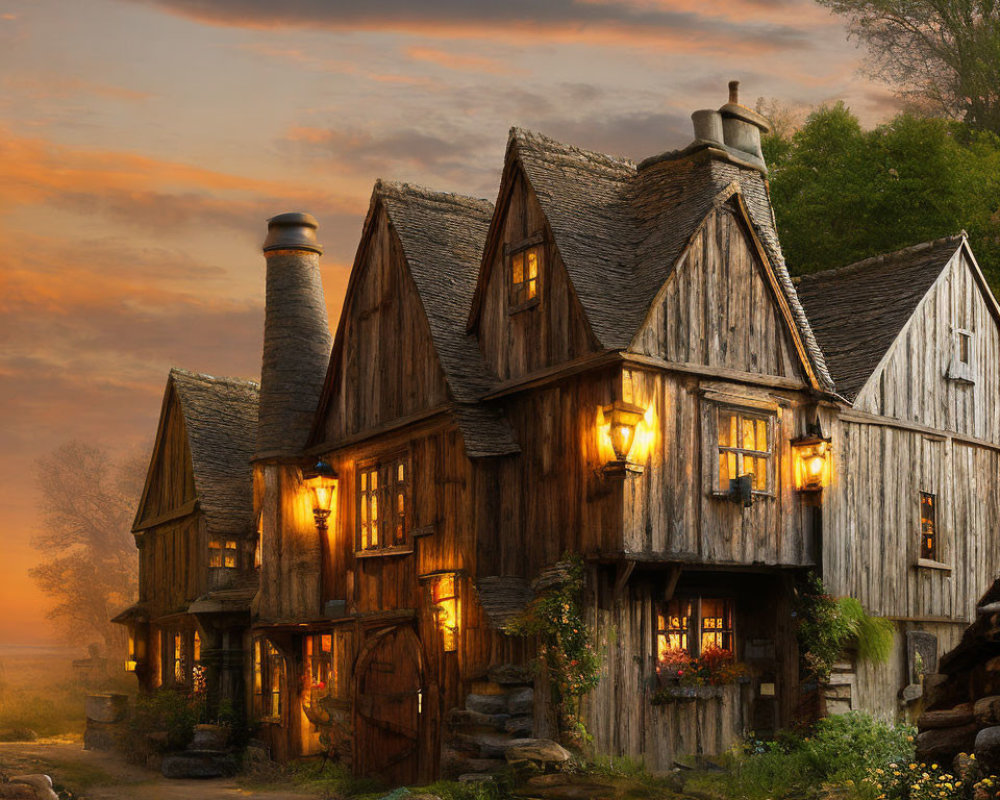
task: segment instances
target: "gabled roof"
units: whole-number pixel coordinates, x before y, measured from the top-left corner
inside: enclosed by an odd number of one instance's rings
[[[592,330],[602,347],[625,350],[636,336],[653,301],[705,217],[719,201],[720,196],[739,194],[754,232],[770,264],[790,314],[792,324],[820,389],[833,388],[824,360],[797,297],[778,242],[766,184],[759,170],[743,165],[721,150],[700,145],[648,159],[640,164],[562,144],[540,134],[513,127],[510,132],[504,179],[516,163],[520,164],[545,213],[557,247]],[[481,294],[473,302],[470,327],[475,326]],[[483,261],[479,289],[481,293],[488,262]]]
[[[959,234],[870,258],[844,267],[806,275],[798,279],[798,292],[824,354],[838,393],[853,401],[875,371],[918,305],[963,243],[965,234]]]
[[[154,452],[139,508],[140,514],[148,492],[163,434],[167,404],[172,391],[176,394],[184,424],[192,461],[192,467],[198,505],[205,515],[208,530],[219,535],[243,535],[253,530],[252,474],[250,461],[253,454],[256,434],[259,388],[257,382],[229,377],[215,377],[172,367],[169,374]]]
[[[408,184],[378,180],[375,184],[364,228],[368,231],[379,205],[384,207],[391,227],[398,237],[430,329],[431,339],[454,404],[453,412],[470,457],[505,455],[520,452],[512,430],[498,409],[479,403],[479,398],[490,390],[492,382],[476,338],[466,333],[466,322],[493,208],[489,201],[449,193],[437,192]],[[313,433],[314,440],[322,425],[333,373],[333,360],[339,358],[343,345],[343,313],[335,342],[331,366]],[[359,265],[356,259],[348,292],[349,298]]]

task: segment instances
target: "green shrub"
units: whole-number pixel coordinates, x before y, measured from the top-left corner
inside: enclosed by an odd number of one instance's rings
[[[136,700],[133,714],[129,722],[129,733],[127,746],[145,747],[149,734],[160,733],[165,734],[162,748],[168,751],[184,750],[193,738],[195,728],[204,718],[204,700],[198,696],[190,695],[167,689],[161,689],[152,693],[140,695]]]

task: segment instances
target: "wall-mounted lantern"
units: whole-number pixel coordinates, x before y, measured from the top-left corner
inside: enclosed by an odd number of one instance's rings
[[[635,442],[637,429],[646,414],[645,409],[634,404],[617,401],[602,408],[603,422],[601,433],[608,436],[615,458],[604,465],[602,472],[607,477],[621,477],[642,474],[643,466],[628,461]]]
[[[327,521],[331,513],[337,485],[337,476],[329,463],[320,459],[305,477],[305,482],[312,494],[312,506],[316,527],[320,530],[327,530]]]
[[[811,435],[796,439],[791,442],[793,452],[795,484],[797,490],[805,492],[820,492],[829,481],[831,447],[829,438],[816,435]]]

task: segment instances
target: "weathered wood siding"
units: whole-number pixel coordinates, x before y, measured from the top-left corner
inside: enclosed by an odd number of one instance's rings
[[[805,425],[796,420],[801,396],[794,392],[767,389],[687,375],[632,369],[633,402],[651,410],[654,434],[648,455],[639,461],[645,468],[642,475],[624,481],[624,549],[629,552],[655,554],[664,560],[722,564],[807,565],[813,563],[812,543],[805,529],[806,519],[793,480],[790,442]],[[748,510],[712,493],[718,467],[712,416],[720,405],[758,409],[773,414],[773,495],[756,497]]]
[[[140,524],[157,518],[182,507],[196,497],[192,459],[185,425],[176,391],[171,390],[164,414],[164,421],[155,449],[149,483],[136,522]]]
[[[855,408],[995,442],[1000,442],[1000,331],[962,249],[958,252],[921,302],[878,368],[855,399]],[[973,385],[947,379],[946,375],[956,351],[955,328],[971,331]]]
[[[188,516],[148,530],[142,534],[142,546],[140,552],[142,599],[147,602],[152,620],[161,615],[184,610],[189,603],[206,591],[207,577],[206,543],[203,515],[199,511]]]
[[[407,267],[399,239],[389,223],[384,207],[380,207],[374,220],[361,263],[353,279],[343,316],[341,333],[333,354],[332,395],[324,422],[325,440],[333,442],[447,402],[447,387],[432,344],[428,322]]]
[[[622,510],[622,481],[604,479],[599,472],[604,462],[597,437],[597,410],[612,401],[619,371],[607,370],[571,377],[562,382],[509,398],[505,410],[523,450],[519,457],[484,464],[479,490],[479,575],[536,576],[539,570],[561,559],[568,550],[589,555],[621,550]]]
[[[521,171],[515,170],[512,175],[508,202],[503,212],[501,243],[494,254],[485,286],[480,289],[483,293],[478,329],[479,342],[488,365],[501,381],[515,379],[547,367],[566,362],[596,350],[597,345],[555,245],[543,211],[531,187]],[[504,245],[515,245],[536,234],[544,236],[544,256],[541,271],[539,304],[511,314],[508,310],[508,277]]]
[[[870,612],[896,619],[903,627],[952,621],[951,625],[939,624],[939,654],[953,646],[962,629],[975,618],[975,603],[995,578],[1000,562],[1000,487],[995,477],[1000,473],[1000,453],[996,449],[891,426],[841,420],[835,428],[833,484],[824,491],[823,518],[823,577],[828,590],[835,595],[849,595],[858,599]],[[862,706],[890,716],[899,713],[898,691],[906,683],[901,650],[886,667],[860,669],[859,688]],[[920,554],[920,491],[936,494],[941,569],[917,564]],[[897,650],[905,644],[901,633],[896,642]]]
[[[640,757],[651,771],[669,771],[677,758],[689,755],[719,755],[738,742],[750,729],[763,733],[789,723],[797,696],[797,653],[790,614],[788,580],[779,575],[685,573],[676,586],[675,598],[698,594],[735,599],[736,657],[748,664],[748,682],[719,687],[721,697],[678,700],[654,707],[650,701],[659,687],[655,653],[655,615],[668,583],[665,571],[635,572],[618,600],[613,597],[613,573],[604,572],[600,575],[588,609],[588,620],[595,628],[596,640],[604,656],[600,686],[585,700],[584,721],[599,753]],[[776,697],[760,697],[760,683],[775,683]]]
[[[665,284],[630,350],[670,361],[705,365],[758,374],[804,379],[799,358],[760,259],[752,246],[744,224],[727,205],[709,214]]]

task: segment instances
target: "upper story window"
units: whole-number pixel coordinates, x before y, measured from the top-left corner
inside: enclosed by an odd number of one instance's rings
[[[226,568],[233,569],[237,568],[238,543],[234,540],[220,540],[214,539],[209,541],[209,567],[214,568]]]
[[[967,329],[955,328],[953,332],[953,353],[947,369],[946,378],[962,383],[975,384],[974,365],[974,346],[973,332]]]
[[[539,302],[544,255],[544,248],[540,234],[509,249],[507,254],[508,294],[508,309],[513,312],[528,308]]]
[[[715,449],[716,479],[714,489],[715,493],[729,493],[731,480],[747,474],[752,475],[752,491],[758,494],[772,494],[774,489],[774,473],[773,462],[775,415],[764,411],[718,406],[716,410],[717,418],[717,445]]]
[[[936,495],[928,493],[920,492],[920,535],[921,539],[920,554],[921,559],[933,561],[939,561],[940,551],[936,519]]]
[[[382,552],[409,552],[410,492],[409,462],[406,454],[396,454],[376,461],[364,462],[358,467],[356,545],[357,552],[375,554]]]

